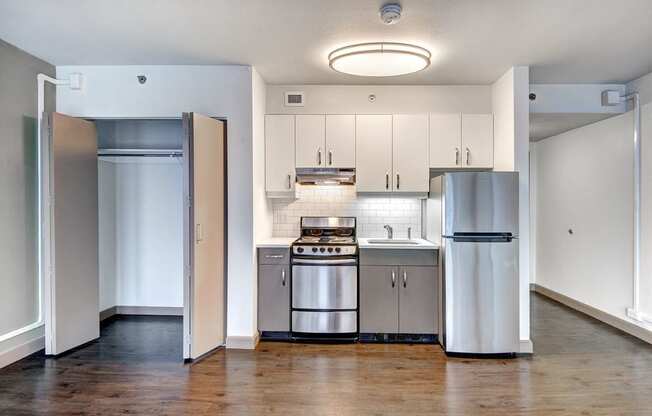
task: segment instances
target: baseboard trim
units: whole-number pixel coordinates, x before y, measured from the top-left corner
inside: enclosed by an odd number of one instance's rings
[[[257,331],[253,336],[227,336],[226,343],[226,349],[247,349],[251,350],[255,349],[259,342],[260,336]]]
[[[550,289],[544,287],[535,283],[535,292],[567,306],[577,311],[585,314],[617,329],[642,340],[652,345],[652,332],[624,319],[614,316],[584,303]]]
[[[106,309],[100,312],[100,321],[103,321],[116,315],[141,315],[164,316],[183,316],[183,307],[162,307],[140,306],[115,306]]]
[[[41,336],[19,345],[0,354],[0,369],[22,359],[45,348],[45,336]]]
[[[117,308],[118,307],[114,306],[101,311],[100,310],[99,316],[100,322],[101,322],[112,317],[117,314]]]
[[[532,341],[530,339],[526,340],[520,340],[519,343],[519,353],[522,354],[533,354],[533,345]]]

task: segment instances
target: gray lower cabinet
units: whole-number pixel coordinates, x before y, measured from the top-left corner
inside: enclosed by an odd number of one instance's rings
[[[433,267],[411,266],[402,266],[400,269],[400,284],[398,305],[399,309],[398,317],[399,321],[398,327],[400,333],[412,334],[434,334],[438,332],[436,328],[437,324],[437,317],[438,309],[437,304],[438,300],[437,269]]]
[[[279,257],[287,254],[283,251],[272,252],[259,249],[259,263],[276,263],[280,262],[280,264],[258,264],[258,327],[259,331],[277,332],[288,332],[290,329],[290,274],[289,263],[283,262],[283,258]]]
[[[399,321],[399,299],[397,295],[398,285],[397,268],[392,266],[360,266],[360,332],[365,333],[398,333]]]
[[[360,332],[374,334],[436,334],[438,316],[438,269],[436,265],[436,258],[432,252],[427,253],[414,251],[395,252],[375,249],[361,252],[360,281]]]

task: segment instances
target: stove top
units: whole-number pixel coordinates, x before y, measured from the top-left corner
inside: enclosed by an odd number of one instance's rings
[[[294,244],[356,244],[356,238],[353,236],[344,237],[336,236],[303,236],[296,240]]]
[[[349,256],[357,254],[356,226],[355,228],[356,219],[353,217],[301,217],[301,237],[296,240],[292,246],[292,254],[298,256]]]

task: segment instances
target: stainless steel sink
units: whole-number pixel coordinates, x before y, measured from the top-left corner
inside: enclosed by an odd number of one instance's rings
[[[403,239],[369,239],[368,242],[370,244],[378,244],[399,245],[419,245],[418,241]]]

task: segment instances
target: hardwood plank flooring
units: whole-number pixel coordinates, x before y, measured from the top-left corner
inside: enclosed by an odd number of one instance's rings
[[[315,345],[262,342],[255,351],[221,350],[192,365],[181,365],[181,322],[178,318],[142,317],[119,319],[103,328],[101,340],[58,359],[47,359],[38,353],[0,371],[0,415],[111,415],[130,414],[183,415],[555,415],[652,415],[652,349],[649,345],[538,295],[532,295],[532,327],[535,355],[531,357],[485,360],[447,358],[438,346],[361,344],[349,345]]]

